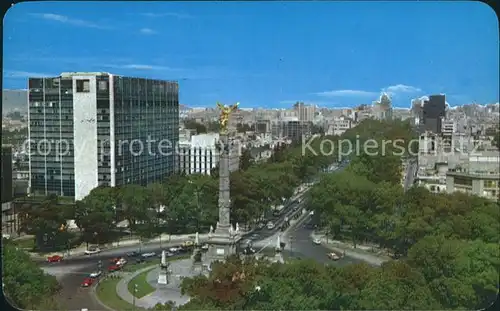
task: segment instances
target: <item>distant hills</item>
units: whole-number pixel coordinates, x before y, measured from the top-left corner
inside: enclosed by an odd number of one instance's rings
[[[27,102],[28,98],[28,90],[14,90],[4,89],[2,92],[2,115],[13,111],[26,112],[28,111],[28,106]]]

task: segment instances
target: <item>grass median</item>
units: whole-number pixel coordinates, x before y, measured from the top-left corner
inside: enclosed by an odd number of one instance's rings
[[[108,277],[99,283],[96,289],[96,294],[100,302],[112,309],[123,311],[130,311],[134,310],[141,311],[146,311],[146,309],[136,307],[124,300],[117,294],[116,287],[122,278],[118,277]],[[122,271],[131,273],[144,268],[151,266],[151,269],[141,273],[132,279],[127,286],[130,293],[133,293],[133,287],[135,282],[142,282],[138,284],[138,291],[135,296],[136,298],[140,298],[154,291],[154,288],[146,281],[147,273],[160,263],[160,259],[155,259],[153,260],[147,261],[140,263],[130,263],[124,267]],[[175,261],[189,258],[191,255],[185,255],[167,258],[167,261]],[[149,292],[146,290],[152,290]]]
[[[128,288],[129,292],[137,298],[139,299],[155,291],[156,290],[147,280],[147,276],[150,272],[152,270],[156,268],[156,266],[150,267],[152,268],[142,272],[133,278],[128,284]],[[135,294],[134,292],[135,289]]]

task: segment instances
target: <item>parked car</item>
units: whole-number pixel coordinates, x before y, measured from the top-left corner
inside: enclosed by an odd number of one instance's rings
[[[202,250],[207,251],[209,249],[209,245],[207,244],[203,244],[201,248]]]
[[[57,262],[61,262],[63,260],[63,256],[59,255],[53,255],[48,257],[47,256],[47,261],[51,263]]]
[[[258,228],[259,229],[263,229],[265,226],[265,224],[261,222],[260,223],[259,222],[257,226]]]
[[[124,266],[127,262],[128,261],[124,258],[120,258],[116,263],[116,265],[120,266]]]
[[[120,270],[121,268],[121,266],[117,265],[112,265],[108,267],[108,271],[110,272],[114,272]]]
[[[82,287],[87,287],[91,286],[94,282],[94,279],[92,278],[85,278],[82,283],[82,285],[81,283]]]
[[[101,251],[98,247],[94,246],[90,246],[86,251],[85,249],[85,254],[88,255],[97,254],[101,252]]]
[[[108,261],[112,264],[116,264],[121,258],[120,257],[116,257],[111,259]]]
[[[336,253],[332,252],[333,253],[329,253],[327,254],[328,258],[335,261],[340,259],[340,255],[339,257]]]
[[[96,272],[92,272],[89,276],[91,278],[97,278],[101,276],[102,275],[102,271],[94,271]]]
[[[275,228],[275,226],[273,222],[269,221],[267,224],[267,229],[271,230]]]

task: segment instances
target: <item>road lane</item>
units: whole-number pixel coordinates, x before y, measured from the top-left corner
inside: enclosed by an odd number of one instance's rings
[[[306,228],[306,224],[311,222],[307,222],[301,226],[298,226],[295,230],[289,233],[288,243],[285,247],[286,251],[291,253],[291,257],[297,257],[307,259],[312,259],[318,262],[338,266],[344,266],[350,264],[363,262],[363,261],[353,258],[347,256],[337,261],[333,261],[328,258],[327,254],[332,252],[330,249],[322,245],[315,245],[311,239],[310,234],[312,233],[312,229]]]
[[[77,256],[67,258],[61,262],[52,264],[43,261],[41,265],[47,272],[55,275],[59,280],[63,288],[59,295],[60,302],[69,310],[78,310],[84,308],[91,310],[102,310],[102,308],[92,297],[89,293],[90,288],[82,288],[81,283],[86,276],[97,270],[98,262],[102,262],[102,270],[106,271],[108,267],[110,259],[122,256],[129,252],[138,251],[142,253],[147,252],[154,252],[158,254],[164,249],[174,246],[178,246],[182,242],[165,242],[161,243],[157,243],[127,246],[115,249],[103,250],[101,253],[88,256]],[[301,228],[294,232],[293,231],[294,241],[291,246],[297,244],[297,250],[292,252],[303,258],[309,258],[326,263],[342,264],[344,261],[348,264],[348,259],[343,259],[337,262],[329,261],[326,256],[328,250],[321,246],[314,246],[311,241],[305,242],[309,235],[310,231],[302,232]],[[290,219],[292,215],[302,209],[303,201],[300,204],[297,199],[286,206],[283,213],[274,220],[275,228],[269,231],[267,228],[258,229],[242,236],[241,241],[251,239],[257,241],[263,240],[272,236],[278,232],[286,216]],[[305,191],[298,196],[301,197],[307,192]],[[339,169],[343,169],[342,165]]]

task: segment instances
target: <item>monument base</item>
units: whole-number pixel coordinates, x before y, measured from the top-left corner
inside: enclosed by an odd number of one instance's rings
[[[237,253],[236,248],[236,243],[239,239],[239,237],[231,237],[228,233],[224,233],[224,231],[229,232],[225,230],[221,232],[218,230],[216,230],[208,242],[208,250],[206,254],[205,259],[206,264],[210,265],[213,261],[223,261],[229,256],[233,255]]]
[[[166,271],[162,270],[161,270],[158,276],[158,279],[157,283],[161,285],[167,285],[168,283],[168,276]]]

